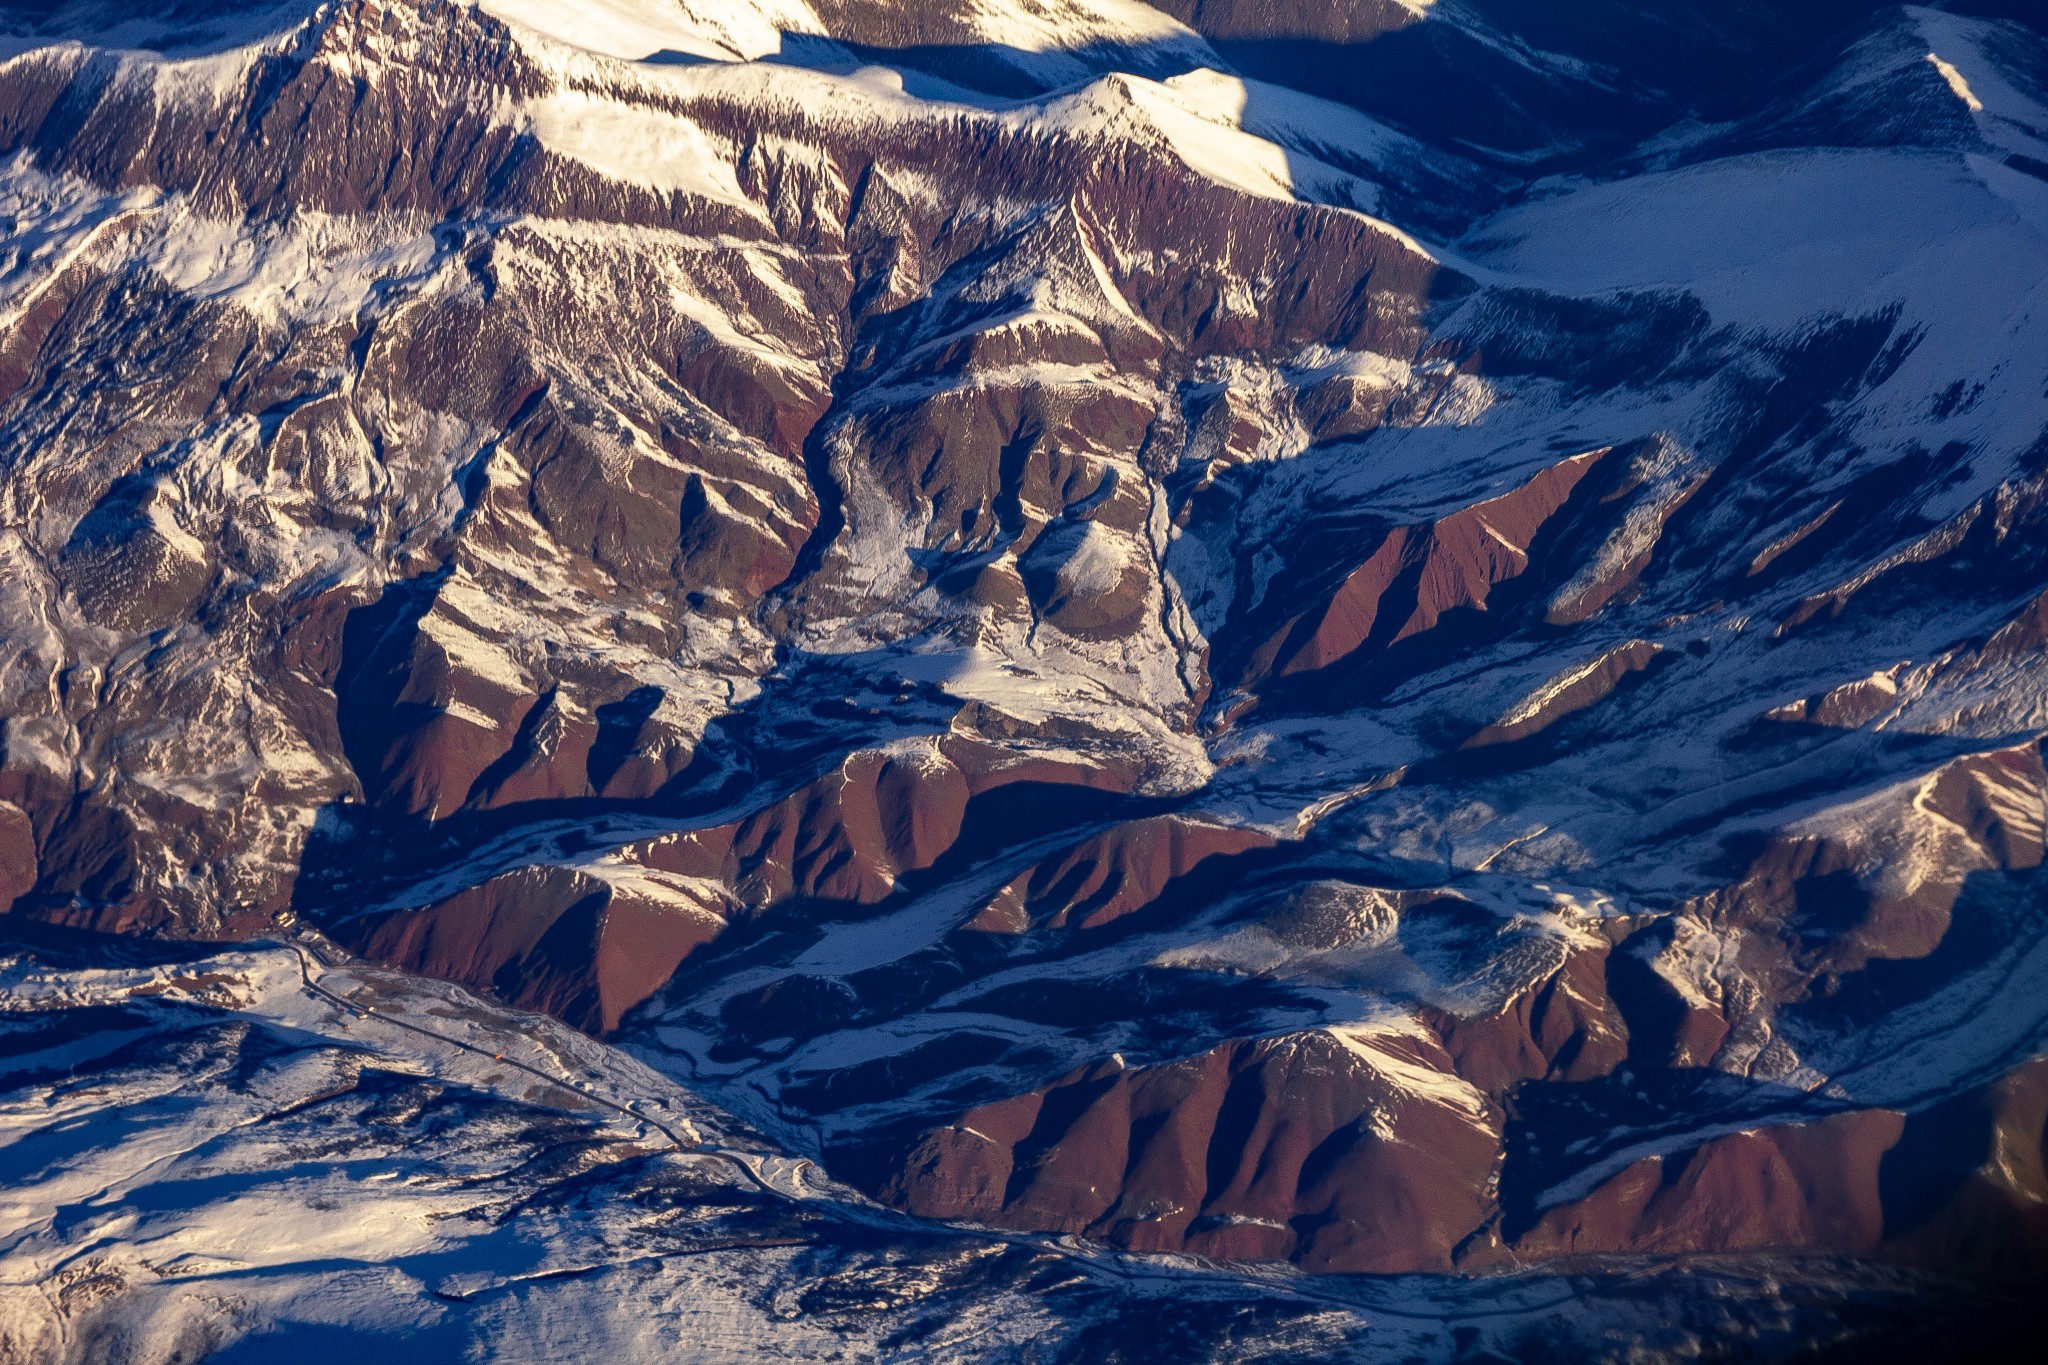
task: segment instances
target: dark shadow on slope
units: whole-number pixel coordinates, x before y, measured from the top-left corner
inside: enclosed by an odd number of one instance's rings
[[[898,46],[785,32],[780,53],[771,60],[840,74],[871,65],[897,69],[905,78],[905,89],[922,97],[1000,103],[1033,99],[1106,74],[1124,72],[1162,81],[1197,68],[1200,54],[1182,46],[1163,44],[1085,44],[1049,52],[1034,52],[997,43],[914,43]],[[931,82],[916,82],[919,75],[931,78]]]
[[[1624,601],[1669,579],[1706,577],[1732,600],[1753,597],[1829,556],[1851,563],[1874,559],[1934,527],[1915,510],[1933,490],[1970,472],[1966,446],[1905,457],[1815,501],[1807,449],[1837,449],[1836,404],[1883,380],[1918,339],[1899,330],[1897,311],[1823,321],[1797,335],[1744,352],[1725,330],[1712,330],[1690,296],[1645,295],[1595,300],[1548,300],[1538,309],[1489,296],[1448,321],[1440,344],[1486,375],[1528,376],[1565,383],[1590,369],[1614,387],[1649,389],[1664,383],[1698,383],[1711,368],[1722,387],[1727,454],[1664,523],[1652,554],[1619,593]],[[1549,641],[1574,628],[1545,619],[1554,595],[1589,563],[1632,506],[1622,493],[1629,451],[1621,449],[1584,478],[1528,545],[1525,569],[1488,587],[1485,609],[1461,605],[1441,614],[1429,629],[1395,639],[1417,605],[1423,563],[1413,562],[1378,595],[1374,633],[1340,658],[1314,670],[1273,673],[1320,628],[1326,605],[1390,534],[1403,527],[1368,505],[1321,507],[1280,529],[1267,548],[1283,563],[1259,609],[1196,616],[1214,645],[1213,669],[1226,699],[1234,687],[1255,695],[1261,714],[1319,713],[1367,706],[1483,647],[1514,639]],[[1879,610],[1935,589],[1962,601],[1990,603],[2048,572],[2048,557],[1993,540],[1994,522],[1982,517],[1962,553],[1893,571],[1853,598],[1859,610]],[[1235,518],[1271,475],[1267,466],[1251,464],[1223,471],[1195,501],[1193,517]],[[1765,559],[1752,559],[1758,503],[1767,498],[1782,506],[1785,526],[1828,512],[1824,525]],[[1374,433],[1310,450],[1301,460],[1354,461],[1373,450]],[[1844,607],[1808,612],[1812,630],[1824,629]]]
[[[538,858],[568,856],[664,823],[682,828],[715,815],[733,818],[768,804],[854,753],[901,738],[942,733],[960,703],[933,684],[905,680],[891,666],[900,652],[885,650],[855,655],[796,657],[768,679],[757,697],[712,722],[695,750],[697,757],[653,796],[643,799],[566,798],[525,802],[490,810],[461,810],[434,821],[381,800],[339,803],[323,812],[304,859],[293,909],[317,923],[359,909],[412,882],[461,867],[487,846],[499,847],[507,868],[521,864],[521,851]],[[390,729],[380,724],[391,704],[358,691],[376,648],[399,618],[425,615],[417,598],[432,587],[416,580],[394,586],[383,601],[352,614],[338,683],[346,750],[372,793]],[[614,721],[660,703],[641,691],[603,709]],[[864,694],[903,698],[884,714],[846,703]],[[617,735],[607,742],[608,762],[616,761]],[[422,715],[437,708],[416,702]]]
[[[1527,169],[1519,163],[1481,170],[1487,156],[1414,123],[1396,101],[1383,108],[1345,100],[1384,125],[1385,134],[1360,144],[1319,116],[1314,105],[1298,100],[1292,70],[1280,70],[1247,87],[1243,109],[1218,111],[1283,149],[1295,186],[1324,186],[1333,170],[1374,186],[1362,203],[1352,189],[1335,183],[1317,191],[1339,207],[1360,208],[1431,236],[1450,238],[1490,208]],[[908,95],[1002,110],[1075,92],[1102,77],[1124,73],[1162,82],[1210,66],[1230,71],[1230,63],[1208,49],[1184,42],[1094,43],[1044,53],[986,42],[886,44],[784,33],[781,53],[766,59],[840,75],[875,69],[893,71]],[[1355,65],[1365,59],[1361,51],[1330,55],[1338,65]],[[1383,77],[1359,78],[1360,90],[1377,90],[1387,83]],[[1391,72],[1408,70],[1398,53],[1381,63]],[[1420,135],[1422,143],[1409,143],[1406,134]],[[665,52],[660,60],[686,59]]]
[[[647,64],[664,66],[693,67],[721,64],[719,59],[673,49],[663,49],[641,58]]]
[[[132,966],[161,966],[203,958],[215,952],[218,946],[203,941],[147,938],[131,933],[82,929],[35,919],[20,913],[0,913],[0,942],[30,950],[37,959],[63,970]]]
[[[1975,1017],[1943,1024],[1964,1050],[1936,1079],[1894,1074],[1886,1056],[1863,1057],[1841,1080],[1857,1088],[1792,1086],[1690,1065],[1660,1064],[1656,1002],[1615,975],[1640,961],[1625,943],[1609,962],[1610,985],[1631,1032],[1631,1061],[1610,1075],[1583,1082],[1532,1081],[1513,1092],[1500,1186],[1504,1236],[1512,1240],[1535,1225],[1547,1205],[1539,1201],[1569,1180],[1580,1195],[1643,1155],[1681,1155],[1722,1134],[1816,1120],[1874,1107],[1907,1111],[1906,1129],[1879,1169],[1887,1236],[1922,1222],[1985,1163],[1992,1122],[1978,1092],[2036,1055],[2048,1037],[2048,1002],[2001,989],[1990,995],[2013,1014],[2002,1028],[1974,1004]],[[1919,958],[1877,958],[1778,1008],[1778,1033],[1793,1040],[1832,1040],[1840,1053],[1949,986],[1996,967],[2007,950],[2036,954],[2048,932],[2048,882],[2041,874],[1982,871],[1966,877],[1946,930],[1935,950]],[[1853,923],[1827,922],[1802,905],[1788,931],[1837,938],[1857,931]],[[1941,1031],[1912,1041],[1941,1042]]]
[[[13,0],[0,8],[0,56],[12,48],[75,41],[111,47],[142,47],[177,57],[203,56],[246,45],[272,34],[283,32],[315,13],[318,0],[164,0],[144,7],[125,0]]]
[[[1822,977],[1812,995],[1785,1007],[1782,1013],[1800,1032],[1842,1037],[1871,1036],[1885,1020],[1932,1000],[1941,990],[1975,973],[1996,969],[2002,954],[2048,936],[2048,875],[2029,873],[1973,873],[1950,910],[1938,944],[1923,956],[1872,956],[1856,971]],[[1799,920],[1803,933],[1819,937],[1860,934],[1874,907],[1869,891],[1836,882],[1800,899]],[[2002,1003],[2024,1013],[2031,1004],[2002,990],[1994,993]],[[2048,1028],[2048,1000],[2030,1002]],[[1955,1023],[1965,1029],[1984,1026],[1981,1017],[1971,1024]]]
[[[1482,0],[1429,16],[1388,0],[1162,0],[1160,7],[1189,23],[1241,72],[1345,103],[1398,123],[1429,139],[1522,157],[1564,154],[1577,160],[1618,149],[1684,117],[1726,118],[1767,87],[1773,76],[1886,8],[1885,0],[1819,0],[1802,4],[1736,4],[1710,0]]]
[[[964,1001],[953,1009],[965,1017],[929,1041],[875,1060],[813,1073],[779,1090],[777,1099],[796,1115],[812,1119],[863,1106],[897,1101],[931,1086],[913,1108],[903,1107],[896,1129],[911,1133],[976,1105],[1004,1099],[1055,1081],[1073,1068],[1075,1053],[1066,1043],[1078,1042],[1098,1056],[1116,1050],[1138,1066],[1194,1055],[1229,1040],[1312,1026],[1320,1020],[1318,1001],[1281,983],[1178,968],[1146,967],[1083,979],[1049,975],[1003,985]],[[749,1001],[722,1020],[741,1030],[772,1028],[780,1013],[760,1014],[783,996]],[[1013,1023],[991,1030],[971,1016],[986,1014]],[[1019,1034],[1044,1033],[1047,1043],[1020,1042]],[[860,1027],[872,1021],[851,1016],[835,1027]],[[739,1060],[748,1053],[735,1048],[719,1060]]]
[[[1713,1136],[1769,1125],[1810,1122],[1857,1107],[1774,1082],[1759,1082],[1702,1068],[1654,1068],[1627,1066],[1606,1077],[1580,1083],[1536,1082],[1514,1092],[1512,1117],[1505,1131],[1499,1189],[1503,1239],[1513,1241],[1533,1228],[1550,1205],[1539,1201],[1568,1179],[1598,1176],[1574,1195],[1589,1194],[1594,1185],[1646,1155],[1688,1152]]]

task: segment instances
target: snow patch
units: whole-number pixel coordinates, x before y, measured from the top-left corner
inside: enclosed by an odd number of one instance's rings
[[[732,162],[700,127],[683,117],[563,88],[523,107],[527,129],[549,150],[576,161],[609,178],[662,192],[682,193],[742,207],[758,215],[759,207],[740,190]]]
[[[603,56],[636,61],[671,54],[715,60],[751,60],[780,53],[784,33],[822,34],[825,26],[802,0],[602,0],[477,0],[477,9],[560,42]]]
[[[1323,1031],[1358,1064],[1407,1097],[1439,1106],[1490,1132],[1493,1127],[1486,1098],[1476,1087],[1453,1072],[1440,1070],[1410,1057],[1398,1046],[1403,1040],[1433,1042],[1422,1028],[1410,1020],[1332,1027]]]
[[[1955,66],[1934,53],[1929,52],[1926,59],[1942,76],[1956,96],[1974,113],[1982,113],[1985,106],[1973,92],[1967,80]]]
[[[1065,595],[1087,598],[1106,595],[1115,591],[1137,558],[1128,539],[1099,522],[1087,522],[1056,572],[1058,590]]]

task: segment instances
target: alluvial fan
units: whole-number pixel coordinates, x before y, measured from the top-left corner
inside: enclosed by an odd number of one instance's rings
[[[0,1361],[358,1360],[364,1349],[490,1360],[1301,1361],[1977,1358],[2032,1327],[2048,1244],[2048,18],[2029,0],[1154,0],[169,0],[0,3],[0,1173]]]

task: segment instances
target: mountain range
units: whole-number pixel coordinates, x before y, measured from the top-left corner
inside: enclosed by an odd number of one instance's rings
[[[0,6],[0,1035],[0,1361],[351,1359],[1077,1361],[1976,1359],[2037,1318],[2048,1234],[2048,17],[2030,0],[1899,7],[1862,0],[490,0],[38,0]]]

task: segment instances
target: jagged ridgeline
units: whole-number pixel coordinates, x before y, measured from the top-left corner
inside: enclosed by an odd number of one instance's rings
[[[1485,1342],[1626,1340],[1680,1356],[1740,1330],[1766,1355],[1858,1342],[1900,1302],[1931,1331],[2048,1272],[2048,770],[2048,33],[2031,3],[1426,0],[280,0],[41,0],[0,10],[0,936],[52,955],[6,988],[67,1039],[133,1027],[160,1049],[118,1073],[201,1089],[177,1008],[107,995],[110,964],[222,953],[217,1007],[281,1036],[311,1029],[275,950],[216,945],[295,936],[416,978],[423,1011],[534,1011],[590,1036],[555,1050],[654,1070],[502,1104],[621,1116],[653,1074],[730,1114],[749,1151],[819,1163],[843,1203],[918,1237],[1067,1235],[1093,1275],[1116,1252],[1171,1253],[1319,1273],[1446,1276],[1402,1351],[1453,1359],[1465,1277],[1501,1274],[1535,1305],[1561,1269],[1711,1256],[1736,1279],[1667,1292],[1734,1316],[1682,1344],[1627,1289],[1580,1319],[1533,1308]],[[1278,1310],[1232,1348],[1228,1312],[1188,1329],[1191,1354],[1392,1349],[1358,1318],[1308,1329]],[[30,1284],[80,1255],[80,1225],[55,1214],[11,1250]],[[955,1258],[930,1303],[1007,1303],[1041,1266],[963,1278]],[[153,1301],[132,1274],[49,1330]],[[437,1133],[498,1132],[513,1111],[471,1095]],[[835,1222],[804,1254],[844,1270],[858,1240]],[[447,1042],[424,1022],[377,1045],[430,1053]],[[1029,1333],[932,1357],[1031,1350]],[[1113,1318],[1124,1279],[1069,1324]]]

